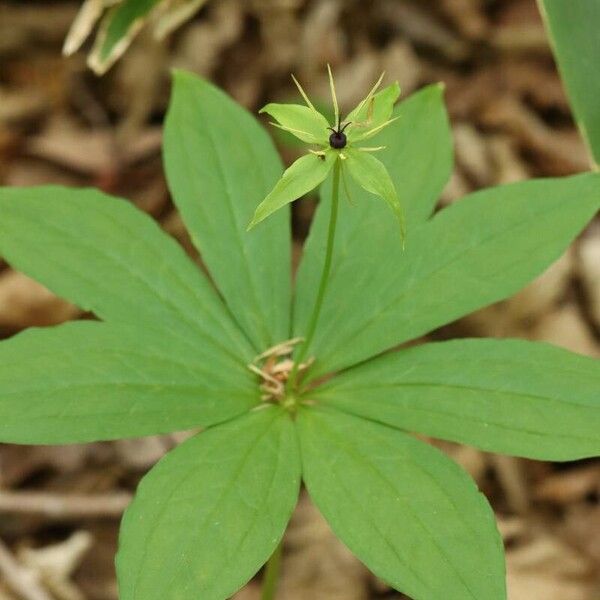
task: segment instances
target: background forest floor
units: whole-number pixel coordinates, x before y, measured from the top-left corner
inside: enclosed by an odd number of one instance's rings
[[[193,254],[192,247],[167,192],[160,159],[161,125],[169,95],[169,67],[178,66],[208,76],[254,112],[268,100],[296,98],[289,75],[293,70],[314,96],[327,101],[326,62],[335,67],[341,104],[352,106],[383,70],[401,83],[404,97],[426,83],[443,80],[455,139],[456,168],[440,202],[449,204],[473,189],[539,176],[561,176],[587,170],[590,163],[573,123],[534,0],[214,0],[163,46],[142,34],[121,62],[100,80],[87,70],[83,53],[65,60],[59,51],[79,3],[63,0],[42,2],[0,0],[0,184],[16,186],[52,183],[93,186],[130,199],[153,216]],[[113,565],[119,518],[141,476],[185,434],[118,442],[53,448],[0,445],[0,600],[116,600],[117,596]],[[563,465],[500,457],[457,445],[438,444],[470,472],[493,504],[506,545],[511,600],[598,600],[600,596],[600,461],[587,460]],[[519,295],[436,332],[437,339],[458,336],[508,336],[549,341],[581,353],[600,357],[600,223],[595,222],[557,263]],[[304,495],[287,535],[280,597],[285,600],[402,598],[371,576],[336,539]],[[0,337],[6,338],[31,325],[50,325],[81,316],[76,309],[0,261]],[[295,203],[295,260],[308,228],[314,203]],[[252,581],[235,599],[258,599],[259,581]],[[39,579],[45,595],[26,594],[31,576]],[[290,162],[298,151],[282,143],[282,153]]]

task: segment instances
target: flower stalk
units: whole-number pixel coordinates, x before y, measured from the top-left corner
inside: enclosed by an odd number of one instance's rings
[[[324,264],[314,308],[309,323],[305,339],[300,347],[288,380],[288,390],[293,390],[296,386],[299,366],[304,360],[312,342],[325,296],[331,270],[338,213],[340,175],[342,166],[340,157],[335,162],[333,169],[333,182],[330,217],[328,231],[327,245]]]
[[[380,90],[383,74],[359,104],[343,118],[340,111],[333,75],[328,65],[329,80],[335,120],[331,125],[326,117],[317,110],[295,77],[293,79],[306,105],[269,103],[259,112],[269,114],[275,121],[271,124],[290,133],[309,145],[308,153],[297,160],[287,169],[271,191],[258,206],[248,226],[249,231],[279,209],[317,188],[333,173],[332,199],[326,252],[318,292],[302,345],[298,347],[285,388],[287,396],[291,400],[298,391],[299,375],[311,346],[323,304],[331,271],[339,202],[339,190],[341,177],[349,197],[346,179],[347,174],[365,191],[381,198],[389,205],[398,221],[400,237],[404,244],[405,230],[404,211],[393,182],[385,166],[373,153],[383,150],[385,146],[362,146],[363,142],[376,136],[399,117],[393,115],[394,105],[401,92],[397,81]]]

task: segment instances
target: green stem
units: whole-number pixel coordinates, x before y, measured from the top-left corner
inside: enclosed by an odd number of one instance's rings
[[[295,388],[298,375],[298,369],[305,358],[313,339],[323,303],[329,279],[332,263],[334,242],[337,222],[339,199],[339,188],[341,167],[339,157],[334,164],[333,173],[333,183],[330,218],[329,224],[327,244],[325,259],[316,301],[313,310],[304,341],[300,347],[288,380],[288,389],[292,390]]]
[[[262,589],[261,600],[274,600],[281,563],[282,549],[283,543],[281,541],[267,562],[265,574],[263,580],[263,585]]]

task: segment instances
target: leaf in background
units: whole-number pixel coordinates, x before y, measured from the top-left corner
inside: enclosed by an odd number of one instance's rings
[[[98,75],[104,74],[124,53],[133,39],[141,29],[152,10],[156,7],[160,0],[123,0],[116,7],[109,10],[102,22],[88,61],[90,68]]]
[[[596,167],[600,164],[600,73],[600,0],[537,0],[548,31],[560,72],[565,84],[579,128],[591,151]]]
[[[0,440],[10,443],[52,444],[96,441],[165,433],[209,425],[229,419],[248,410],[260,401],[255,381],[245,368],[229,359],[209,352],[201,345],[193,352],[189,346],[166,334],[159,335],[144,328],[111,325],[90,321],[80,321],[55,327],[28,330],[0,344]]]
[[[311,497],[337,535],[376,575],[416,600],[505,600],[504,563],[501,539],[496,529],[492,510],[467,474],[438,450],[397,430],[338,412],[306,408],[298,418],[304,479]]]
[[[231,356],[245,365],[256,353],[231,318],[215,291],[196,265],[186,256],[182,248],[148,216],[127,202],[93,190],[47,186],[35,188],[0,188],[0,254],[17,269],[42,283],[58,295],[112,323],[133,324],[149,327],[186,340],[192,352],[197,352],[200,345],[219,357]]]
[[[247,229],[251,229],[271,215],[288,204],[302,197],[320,185],[326,178],[333,167],[338,155],[336,151],[326,151],[324,155],[307,154],[294,162],[284,173],[273,189],[257,208]]]
[[[309,374],[314,377],[352,365],[401,343],[415,338],[516,292],[556,260],[600,208],[600,175],[585,174],[561,179],[535,180],[487,189],[470,195],[440,212],[429,222],[408,232],[405,252],[399,248],[395,223],[381,213],[385,208],[373,203],[364,219],[365,238],[341,236],[335,250],[336,260],[311,352],[317,362]],[[298,313],[295,323],[295,335],[302,335],[304,313]],[[306,297],[305,286],[311,279],[301,277],[298,306],[301,298]],[[340,212],[342,216],[360,210],[365,200],[359,199],[355,208]]]
[[[117,566],[121,600],[222,599],[229,597],[251,578],[267,560],[279,543],[297,500],[300,481],[300,458],[294,425],[288,415],[278,407],[261,409],[206,431],[185,442],[160,461],[141,482],[138,491],[123,520]]]
[[[600,360],[577,355],[546,344],[516,340],[490,340],[478,339],[426,344],[385,355],[342,373],[311,392],[311,398],[318,402],[399,428],[470,445],[489,451],[545,460],[575,460],[600,454]]]
[[[254,210],[275,185],[282,171],[281,162],[268,135],[255,119],[220,90],[204,80],[184,72],[176,72],[174,82],[174,91],[165,126],[164,161],[170,189],[194,242],[218,287],[239,324],[251,340],[257,353],[290,337],[291,249],[289,208],[284,210],[255,232],[249,233],[245,230]]]

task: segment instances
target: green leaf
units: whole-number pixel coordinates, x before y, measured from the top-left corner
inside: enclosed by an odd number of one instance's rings
[[[255,380],[242,365],[227,357],[216,356],[201,344],[190,352],[190,346],[164,333],[159,335],[146,328],[116,326],[90,321],[82,321],[49,328],[28,330],[0,344],[0,440],[11,443],[52,444],[96,441],[163,433],[209,425],[228,419],[245,412],[260,401]]]
[[[598,101],[600,94],[600,75],[598,67],[600,56],[600,43],[598,35],[600,28],[600,1],[593,0],[538,0],[539,6],[547,27],[560,71],[566,86],[579,128],[590,148],[596,165],[600,165],[600,105]]]
[[[505,600],[504,565],[502,543],[495,526],[493,512],[468,475],[440,451],[399,431],[342,413],[311,408],[303,410],[298,419],[304,480],[312,498],[336,534],[376,575],[416,600]]]
[[[600,208],[600,175],[586,174],[563,179],[535,180],[488,189],[471,195],[438,213],[431,221],[410,231],[404,252],[399,248],[395,223],[390,223],[377,204],[373,204],[363,223],[365,237],[348,237],[343,217],[363,204],[366,200],[358,200],[356,208],[341,212],[341,235],[334,250],[336,257],[318,328],[309,354],[317,358],[310,375],[314,377],[352,365],[515,293],[557,259]],[[301,335],[305,328],[303,306],[307,301],[306,285],[313,280],[306,275],[308,269],[314,269],[314,263],[300,274],[295,330],[295,335]],[[308,248],[314,254],[317,245]]]
[[[248,229],[252,228],[282,207],[303,196],[311,191],[323,182],[332,168],[339,153],[333,151],[329,151],[322,155],[308,154],[295,161],[285,172],[273,189],[257,208]]]
[[[291,258],[290,219],[289,210],[283,210],[255,233],[247,234],[246,227],[256,207],[274,186],[282,172],[281,162],[268,135],[255,119],[220,90],[209,83],[185,72],[175,72],[173,95],[165,126],[164,153],[165,168],[173,198],[189,229],[193,240],[232,313],[251,340],[258,353],[290,337]]]
[[[253,576],[267,560],[279,543],[297,500],[300,480],[300,459],[294,425],[288,414],[275,407],[266,407],[192,437],[161,460],[142,481],[135,498],[123,518],[117,566],[121,600],[186,600],[193,598],[221,600],[230,596]]]
[[[574,354],[546,344],[515,340],[458,340],[442,343],[431,343],[382,356],[340,374],[311,393],[312,400],[399,428],[470,445],[489,451],[546,460],[575,460],[600,454],[600,361]]]
[[[395,82],[374,95],[371,100],[363,101],[344,119],[343,123],[352,123],[348,129],[348,141],[354,142],[366,139],[373,130],[378,130],[391,118],[394,106],[400,95],[400,89],[399,84]]]
[[[282,104],[270,103],[260,110],[260,113],[267,113],[277,121],[283,130],[288,131],[304,142],[311,144],[327,145],[329,136],[328,128],[329,124],[325,117],[316,111],[306,106],[291,104]]]
[[[165,234],[152,219],[128,203],[93,190],[49,186],[33,188],[0,188],[0,254],[17,269],[37,280],[59,295],[109,322],[150,327],[187,341],[193,352],[201,343],[220,356],[231,355],[246,363],[254,357],[255,352],[233,321],[211,285],[174,240]]]
[[[405,227],[405,220],[403,208],[397,194],[393,183],[389,175],[385,166],[376,158],[372,154],[352,148],[349,148],[344,152],[347,158],[344,165],[358,184],[366,191],[380,197],[387,203],[394,213],[400,227],[400,235],[403,240],[406,234]]]

